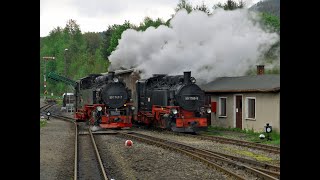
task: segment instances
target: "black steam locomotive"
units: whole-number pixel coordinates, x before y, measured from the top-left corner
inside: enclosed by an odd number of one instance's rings
[[[156,74],[149,78],[137,81],[136,85],[138,110],[137,111],[137,123],[142,123],[147,125],[171,130],[177,132],[195,132],[199,130],[205,130],[207,127],[207,120],[206,113],[211,113],[211,109],[205,107],[205,92],[199,88],[194,77],[191,77],[191,72],[184,72],[185,75],[169,76],[165,74]]]
[[[131,122],[133,115],[134,106],[132,106],[131,91],[126,86],[122,79],[116,77],[114,72],[109,72],[107,75],[95,74],[90,75],[81,79],[77,82],[76,93],[76,108],[75,118],[79,121],[89,121],[93,125],[98,125],[103,128],[116,128],[133,127]]]

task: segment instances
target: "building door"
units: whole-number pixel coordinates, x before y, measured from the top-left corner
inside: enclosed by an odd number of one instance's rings
[[[241,95],[237,95],[236,98],[236,110],[235,108],[236,114],[236,128],[238,128],[242,129],[242,97]]]

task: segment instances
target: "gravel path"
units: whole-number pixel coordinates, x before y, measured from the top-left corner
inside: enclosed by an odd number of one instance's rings
[[[55,179],[69,179],[73,178],[74,158],[74,125],[70,123],[52,118],[50,118],[46,125],[40,129],[40,179],[46,180]]]
[[[133,141],[133,147],[126,147],[124,144],[126,139],[113,135],[97,135],[95,137],[98,144],[98,147],[105,165],[107,173],[112,175],[108,178],[119,179],[146,179],[150,180],[165,179],[205,179],[230,179],[220,172],[208,167],[203,163],[196,161],[185,155],[158,147],[142,143],[137,141]]]

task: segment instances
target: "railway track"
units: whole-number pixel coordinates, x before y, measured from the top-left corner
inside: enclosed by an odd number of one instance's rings
[[[40,112],[42,112],[48,109],[54,105],[55,104],[45,104],[44,106],[40,107]]]
[[[161,146],[172,149],[179,152],[186,154],[200,161],[204,162],[210,166],[236,179],[248,179],[247,175],[251,176],[258,177],[262,179],[278,179],[280,176],[280,167],[251,160],[234,156],[196,148],[183,144],[150,136],[133,132],[118,132],[117,134],[139,140],[144,142]],[[79,159],[79,153],[82,157],[88,155],[88,153],[82,154],[80,149],[79,151],[79,145],[88,145],[84,148],[91,149],[92,152],[90,156],[95,158],[99,164],[91,165],[93,171],[87,171],[96,175],[101,174],[100,178],[93,178],[96,179],[109,179],[104,169],[96,144],[94,140],[94,134],[101,134],[96,132],[92,133],[90,128],[84,129],[78,132],[78,126],[73,118],[66,117],[54,114],[52,114],[52,118],[53,117],[63,120],[68,121],[75,124],[76,131],[75,146],[75,156],[74,179],[92,179],[90,175],[86,174],[80,174],[77,172],[84,172],[84,169],[88,169],[89,165],[85,163],[81,165],[79,162],[84,162]],[[245,171],[247,173],[234,173],[232,169],[233,167],[241,171]],[[88,146],[89,143],[82,143],[79,141],[86,142],[91,141],[94,148]],[[46,105],[43,108],[50,107]]]
[[[210,166],[236,179],[248,179],[248,176],[254,178],[268,179],[275,180],[279,178],[280,174],[279,172],[268,170],[262,167],[264,165],[257,163],[253,166],[254,162],[249,160],[249,161],[244,160],[240,158],[236,159],[238,157],[233,157],[235,159],[230,159],[231,157],[227,157],[222,155],[222,153],[218,154],[211,151],[196,148],[183,144],[176,142],[154,137],[142,134],[136,133],[130,132],[132,133],[127,133],[119,132],[120,135],[130,138],[137,139],[137,140],[171,149],[185,154],[205,163]],[[234,173],[234,168],[238,169],[238,173]],[[278,168],[271,165],[270,164],[269,168],[274,168]],[[250,166],[245,164],[251,164]],[[256,166],[261,165],[258,167]]]
[[[257,161],[245,158],[243,158],[227,154],[213,151],[206,150],[204,149],[200,149],[202,152],[210,154],[214,156],[222,157],[228,159],[243,163],[252,167],[255,169],[259,170],[275,177],[279,178],[280,176],[280,168],[279,166],[271,165],[273,164],[264,163]],[[186,147],[192,147],[190,146],[179,142],[179,144],[180,144]],[[145,134],[141,134],[142,136]],[[199,149],[198,147],[197,149]]]
[[[278,147],[262,144],[240,140],[233,139],[222,137],[215,136],[201,135],[191,135],[189,136],[195,137],[201,139],[214,141],[222,143],[230,144],[235,145],[242,146],[254,149],[262,150],[268,152],[274,153],[276,154],[280,154],[280,148]]]
[[[52,114],[51,117],[52,117],[72,123],[75,125],[75,151],[74,158],[75,156],[74,165],[74,180],[81,179],[99,179],[108,180],[108,177],[102,162],[94,137],[90,128],[84,129],[86,128],[82,128],[79,133],[78,123],[72,118],[59,115],[55,114]],[[92,146],[89,145],[88,141],[91,141],[92,145]],[[83,131],[87,132],[88,133],[83,133]],[[96,159],[93,162],[92,159]],[[78,135],[81,134],[81,136]]]
[[[178,133],[174,132],[166,131],[161,130],[163,131],[159,131],[159,132],[177,135],[179,136],[183,136],[196,138],[204,140],[208,140],[226,144],[236,145],[259,150],[276,154],[280,154],[280,148],[275,146],[268,145],[257,143],[240,140],[216,136],[202,135],[197,134],[195,135]]]

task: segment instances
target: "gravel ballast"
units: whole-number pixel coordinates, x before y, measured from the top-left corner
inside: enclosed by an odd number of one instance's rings
[[[219,179],[229,179],[224,174],[211,168],[200,162],[196,161],[185,155],[155,146],[146,144],[138,141],[133,141],[133,147],[126,147],[125,144],[126,139],[113,135],[108,135],[104,136],[100,135],[95,137],[98,144],[98,148],[101,154],[107,173],[111,174],[111,178],[116,179]]]
[[[235,145],[227,144],[220,143],[208,140],[201,140],[197,138],[183,136],[181,135],[177,135],[155,131],[151,131],[139,130],[135,130],[139,133],[157,137],[169,140],[175,141],[192,146],[193,147],[200,148],[217,152],[224,153],[253,160],[258,160],[258,161],[267,163],[280,166],[280,155],[278,154],[270,153],[263,151]]]

